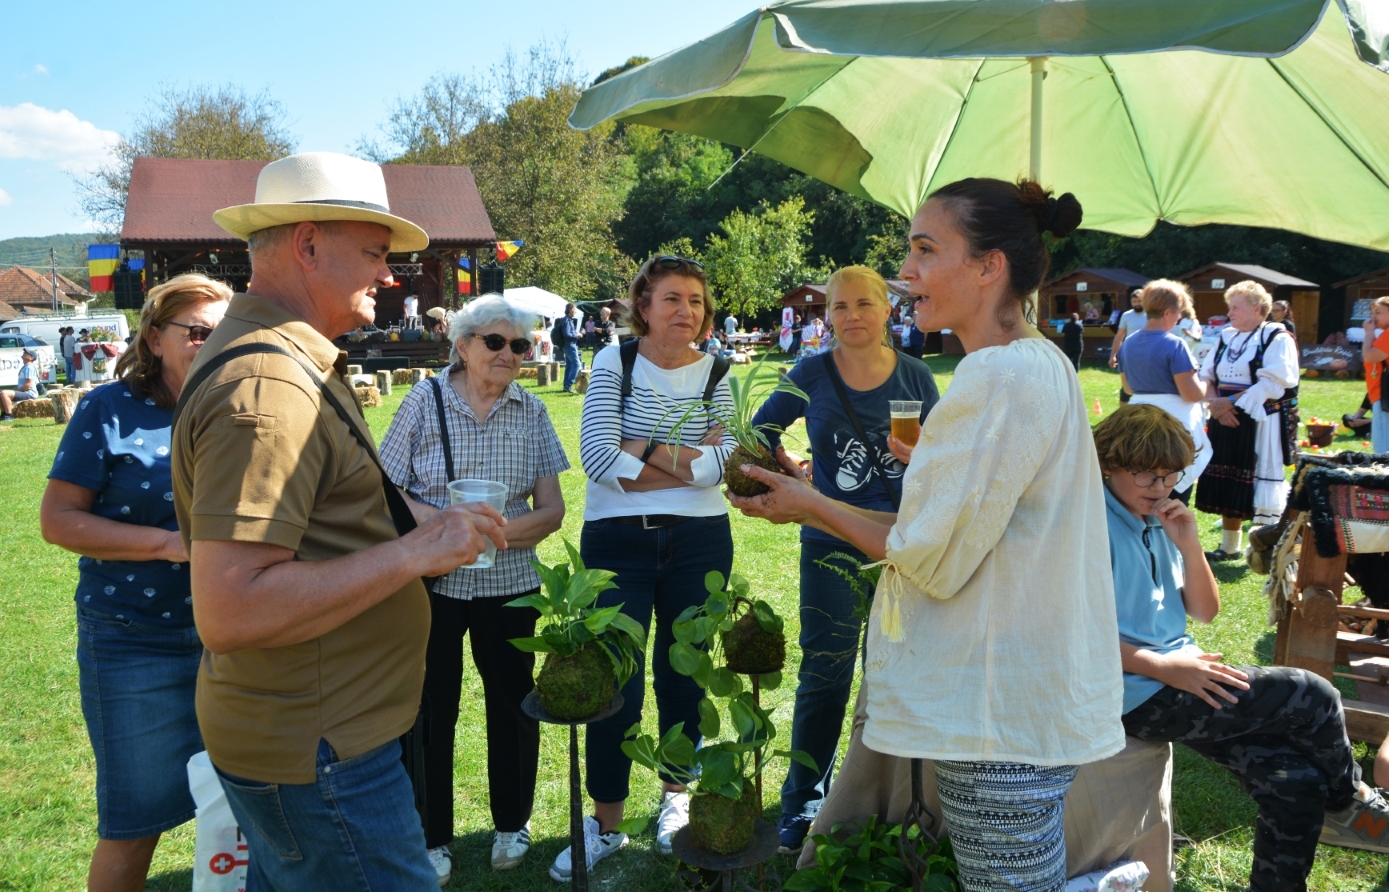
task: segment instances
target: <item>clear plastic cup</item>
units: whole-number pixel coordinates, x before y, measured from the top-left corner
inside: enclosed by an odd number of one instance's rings
[[[450,504],[481,502],[488,504],[500,513],[504,510],[508,493],[508,487],[500,483],[478,479],[459,479],[448,484]],[[496,545],[488,538],[485,550],[473,563],[463,566],[472,569],[480,569],[491,568],[495,563]]]
[[[918,440],[920,432],[920,416],[923,403],[919,401],[913,401],[891,400],[890,405],[890,416],[891,434],[899,440],[908,445],[914,447]]]

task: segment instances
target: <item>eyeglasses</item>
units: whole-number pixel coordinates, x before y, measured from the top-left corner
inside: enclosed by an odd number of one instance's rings
[[[171,321],[166,324],[177,326],[186,330],[188,339],[190,343],[201,345],[210,337],[214,330],[212,327],[200,325],[188,325],[181,323]]]
[[[686,265],[696,267],[703,271],[704,265],[700,262],[696,260],[685,258],[674,255],[661,255],[652,259],[651,263],[664,269],[669,270],[674,270]]]
[[[1163,487],[1173,487],[1181,480],[1184,472],[1180,470],[1171,472],[1165,475],[1160,476],[1152,470],[1142,471],[1133,471],[1129,471],[1137,486],[1141,488],[1150,488],[1160,481]]]
[[[512,353],[518,356],[522,356],[533,347],[530,340],[523,338],[509,340],[499,334],[493,333],[485,335],[473,334],[472,337],[482,340],[487,348],[494,352],[499,352],[509,345]]]

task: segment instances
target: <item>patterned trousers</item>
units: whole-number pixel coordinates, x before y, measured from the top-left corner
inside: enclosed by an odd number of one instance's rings
[[[941,807],[959,868],[963,892],[1002,892],[1009,889],[1030,892],[1059,892],[1066,884],[1065,839],[1063,829],[1063,800],[1075,777],[1076,766],[1043,767],[1019,763],[936,760],[934,764]]]
[[[1231,771],[1258,806],[1250,887],[1253,892],[1302,892],[1312,867],[1325,812],[1346,809],[1361,780],[1347,735],[1339,692],[1322,677],[1298,668],[1240,667],[1248,675],[1249,691],[1233,691],[1239,702],[1214,709],[1194,695],[1168,685],[1122,718],[1128,735],[1145,740],[1178,742]]]

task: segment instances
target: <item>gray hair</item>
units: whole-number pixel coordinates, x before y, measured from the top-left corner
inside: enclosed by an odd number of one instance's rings
[[[472,301],[454,315],[449,328],[450,352],[449,359],[451,363],[458,363],[460,359],[457,345],[458,341],[469,337],[483,329],[502,323],[509,325],[518,337],[533,338],[531,333],[536,321],[536,315],[509,304],[498,294],[486,294]]]
[[[247,236],[248,253],[252,256],[268,254],[283,244],[288,242],[298,223],[289,223],[274,226],[252,232]],[[302,221],[312,222],[326,235],[330,235],[337,231],[336,225],[337,221]]]

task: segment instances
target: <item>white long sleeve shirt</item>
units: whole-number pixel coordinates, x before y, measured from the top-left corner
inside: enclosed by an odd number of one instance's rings
[[[1029,338],[971,353],[960,362],[947,392],[928,417],[905,477],[901,510],[887,540],[885,569],[876,594],[869,624],[866,673],[868,721],[862,738],[869,748],[896,756],[973,761],[1013,761],[1046,766],[1091,763],[1122,750],[1125,740],[1121,718],[1123,688],[1103,486],[1080,385],[1066,357],[1046,339]]]

